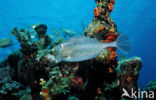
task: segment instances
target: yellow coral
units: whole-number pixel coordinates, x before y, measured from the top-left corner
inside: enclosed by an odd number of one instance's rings
[[[42,77],[40,80],[40,85],[43,87],[46,82]]]

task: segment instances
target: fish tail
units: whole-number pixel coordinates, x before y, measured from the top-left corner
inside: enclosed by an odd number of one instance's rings
[[[125,53],[129,53],[130,51],[130,41],[127,35],[125,34],[121,34],[117,39],[115,43],[116,43],[117,47],[118,48]]]

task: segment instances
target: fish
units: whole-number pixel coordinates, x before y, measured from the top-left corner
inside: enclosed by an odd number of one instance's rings
[[[5,39],[1,39],[0,42],[0,48],[5,48],[10,47],[14,45],[12,40],[11,39],[3,38]]]
[[[33,24],[32,26],[29,26],[29,28],[35,29],[37,26],[41,24],[42,23],[35,23],[37,24]]]
[[[31,28],[35,29],[36,27],[35,23],[34,25],[31,26]]]
[[[52,31],[56,36],[61,37],[61,33],[54,28],[52,28]]]
[[[49,39],[54,39],[54,36],[50,34],[47,35],[51,38]]]
[[[115,42],[108,43],[104,43],[97,41],[92,38],[83,36],[79,36],[73,37],[58,45],[57,48],[57,54],[56,58],[57,62],[63,62],[61,61],[70,62],[78,62],[88,60],[96,57],[100,55],[99,54],[103,51],[108,47],[116,47],[118,48],[125,53],[128,53],[130,50],[130,43],[129,39],[127,35],[120,35]]]
[[[62,28],[61,27],[61,31],[62,31],[65,38],[68,36],[71,37],[73,37],[77,32],[73,30]]]
[[[36,38],[36,36],[32,35],[31,36],[32,39]]]

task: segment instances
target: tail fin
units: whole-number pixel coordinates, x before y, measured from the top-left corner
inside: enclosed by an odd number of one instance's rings
[[[122,51],[125,53],[129,53],[130,51],[130,42],[128,36],[124,34],[123,34],[119,35],[119,36],[116,41],[117,47]]]

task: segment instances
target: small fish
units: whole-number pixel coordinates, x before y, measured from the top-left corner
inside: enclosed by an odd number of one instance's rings
[[[52,28],[52,31],[56,36],[61,37],[61,35],[59,31],[58,31],[54,28]]]
[[[0,48],[6,48],[12,46],[13,46],[13,44],[12,40],[5,38],[6,39],[1,39],[0,42]]]
[[[50,34],[47,35],[51,38],[49,39],[54,39],[54,36]]]
[[[34,24],[31,26],[28,27],[34,29],[41,23],[36,23],[38,24]]]
[[[37,38],[33,35],[31,35],[31,37],[32,39]]]
[[[115,42],[109,43],[102,43],[95,40],[91,38],[83,36],[73,37],[67,40],[63,43],[59,45],[58,44],[57,50],[58,54],[56,58],[58,62],[64,61],[69,62],[77,62],[86,60],[91,59],[98,56],[105,48],[110,47],[116,47],[120,49],[121,51],[126,52],[126,53],[130,51],[130,45],[129,40],[127,36],[128,35],[120,35]]]
[[[31,28],[35,29],[36,27],[36,25],[32,25]]]
[[[61,31],[62,31],[65,38],[68,36],[71,37],[73,37],[77,32],[73,30],[62,28],[61,27]]]

